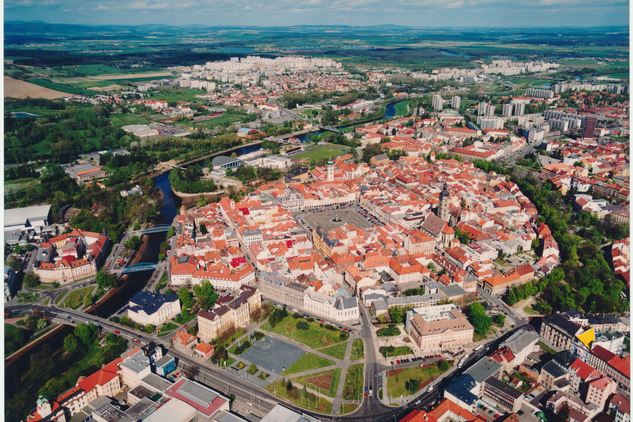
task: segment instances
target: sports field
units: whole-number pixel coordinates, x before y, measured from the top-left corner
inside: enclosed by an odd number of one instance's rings
[[[319,148],[314,150],[305,152],[292,157],[293,159],[310,160],[319,160],[324,158],[328,159],[346,152],[338,148],[328,147]]]

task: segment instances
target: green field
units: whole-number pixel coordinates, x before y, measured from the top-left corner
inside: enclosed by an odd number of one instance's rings
[[[406,397],[416,393],[416,391],[407,391],[406,382],[412,379],[419,379],[422,384],[430,378],[439,376],[440,372],[437,367],[425,368],[423,369],[417,366],[415,367],[403,368],[399,374],[395,376],[389,376],[387,379],[387,393],[392,397]]]
[[[575,60],[569,60],[561,61],[560,64],[562,67],[581,68],[595,68],[599,67],[598,62],[594,60],[582,59],[577,59]]]
[[[143,125],[148,124],[153,122],[141,116],[129,114],[111,114],[110,116],[113,126],[117,127],[131,125]]]
[[[90,286],[82,289],[76,290],[70,293],[64,300],[61,307],[69,307],[73,309],[76,309],[82,304],[83,296],[90,293],[94,290],[94,286]]]
[[[27,293],[19,293],[17,294],[18,300],[19,298],[18,303],[31,303],[37,301],[40,297],[40,293],[35,293],[29,292]]]
[[[223,124],[228,122],[230,124],[242,120],[243,116],[229,115],[225,115],[220,117],[200,122],[193,123],[193,122],[184,122],[186,127],[191,127],[192,123],[195,127],[212,128]]]
[[[266,390],[273,393],[279,397],[289,401],[299,407],[311,410],[316,410],[322,413],[330,414],[332,410],[332,403],[324,398],[312,395],[310,398],[303,398],[300,391],[298,391],[297,387],[294,387],[293,391],[297,398],[290,397],[285,385],[282,385],[281,380],[267,385]],[[311,400],[312,396],[315,398]]]
[[[151,98],[158,100],[162,100],[170,102],[175,101],[184,101],[188,102],[193,101],[201,102],[202,103],[207,101],[200,98],[196,98],[196,95],[206,94],[205,90],[182,88],[163,88],[158,93],[154,94]]]
[[[326,354],[342,361],[345,357],[346,350],[348,345],[347,341],[346,343],[341,343],[327,348],[321,349],[319,349],[319,352]]]
[[[317,390],[321,393],[333,398],[336,396],[342,370],[338,368],[328,370],[299,377],[292,379],[299,383],[315,390]],[[332,378],[330,384],[329,389],[324,389],[306,380],[324,375],[329,375],[327,374],[332,374]]]
[[[94,92],[70,86],[63,85],[43,80],[39,79],[30,79],[26,82],[32,83],[36,85],[72,94],[89,95],[94,95]]]
[[[363,397],[363,386],[364,364],[357,364],[349,367],[346,374],[345,382],[343,391],[342,395],[343,399],[350,400],[361,400]]]
[[[295,328],[298,320],[289,315],[272,328],[267,321],[261,328],[284,336],[304,344],[315,349],[332,345],[339,342],[346,341],[348,337],[343,339],[339,336],[345,331],[336,330],[332,331],[320,326],[320,323],[315,321],[311,322],[307,322],[310,328],[306,330],[302,330]]]
[[[310,151],[299,154],[292,157],[293,159],[308,160],[313,160],[328,159],[335,156],[339,155],[345,152],[340,149],[331,147],[323,147],[325,148],[320,148]]]
[[[350,356],[351,361],[352,360],[356,360],[363,359],[364,357],[364,344],[362,339],[358,338],[354,339]]]
[[[318,356],[311,353],[306,353],[283,372],[283,375],[291,375],[297,373],[303,372],[309,370],[316,369],[329,366],[334,365],[334,362],[324,358]]]
[[[82,82],[72,83],[73,86],[79,88],[102,87],[116,84],[120,85],[124,83],[142,82],[146,82],[161,79],[170,79],[174,77],[170,75],[166,75],[164,76],[147,77],[131,78],[126,78],[103,80],[84,81]]]
[[[402,116],[406,115],[408,111],[407,107],[410,102],[410,100],[406,100],[408,101],[403,101],[396,104],[395,106],[396,112],[396,116]]]
[[[151,72],[159,72],[163,70],[159,69],[145,69],[137,68],[128,70],[124,70],[117,68],[105,65],[80,65],[75,68],[70,68],[66,70],[79,72],[88,75],[116,74],[133,74]]]
[[[630,75],[629,73],[615,73],[613,74],[601,75],[604,76],[612,78],[625,79],[629,79]]]

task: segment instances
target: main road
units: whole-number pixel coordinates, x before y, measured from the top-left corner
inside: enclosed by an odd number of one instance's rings
[[[278,402],[298,412],[306,413],[323,421],[358,421],[371,419],[376,422],[399,420],[414,409],[422,409],[440,398],[440,391],[449,383],[452,376],[459,375],[489,349],[493,351],[503,339],[524,326],[517,327],[488,344],[486,348],[475,355],[459,370],[442,380],[432,392],[425,392],[408,403],[397,408],[386,406],[378,398],[376,374],[392,368],[378,362],[371,324],[367,309],[361,308],[362,327],[359,334],[365,343],[365,386],[371,386],[374,394],[364,400],[361,406],[353,414],[342,416],[329,416],[315,413],[280,400],[269,392],[250,383],[234,375],[227,369],[222,369],[205,360],[185,354],[172,347],[168,337],[160,338],[144,334],[124,326],[114,324],[106,319],[68,309],[60,309],[54,306],[41,306],[27,304],[8,307],[9,310],[28,313],[34,308],[44,313],[54,321],[61,324],[74,325],[81,323],[93,323],[99,326],[102,333],[118,331],[119,335],[129,340],[136,339],[146,344],[152,341],[165,347],[178,361],[180,371],[192,365],[198,368],[196,379],[228,395],[233,393],[241,402],[247,402],[261,411],[269,412]]]

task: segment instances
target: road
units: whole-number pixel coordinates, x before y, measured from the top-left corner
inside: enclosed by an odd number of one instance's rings
[[[8,309],[29,313],[33,307],[43,311],[55,321],[61,324],[74,325],[81,323],[94,323],[100,325],[102,333],[118,331],[121,336],[129,340],[136,338],[145,344],[152,341],[162,345],[179,360],[179,368],[193,365],[198,367],[199,373],[196,379],[213,388],[226,394],[235,394],[238,400],[250,403],[261,411],[268,411],[281,401],[267,391],[253,385],[226,370],[220,369],[206,360],[189,356],[171,347],[170,337],[159,338],[153,335],[147,335],[123,326],[113,324],[106,319],[68,309],[59,309],[54,306],[40,307],[29,304],[8,307]],[[361,315],[363,326],[359,332],[365,343],[365,386],[371,386],[374,394],[363,401],[361,407],[351,415],[339,416],[325,416],[302,409],[283,401],[284,405],[298,412],[307,413],[324,421],[357,421],[370,419],[377,422],[399,420],[415,408],[421,409],[440,399],[440,392],[450,381],[453,376],[461,374],[488,350],[495,350],[499,343],[517,330],[525,326],[523,324],[487,344],[488,348],[484,348],[479,354],[475,355],[459,370],[443,379],[432,392],[424,392],[405,405],[395,408],[385,406],[378,398],[376,387],[376,374],[391,368],[378,362],[369,316],[366,309],[361,309]]]

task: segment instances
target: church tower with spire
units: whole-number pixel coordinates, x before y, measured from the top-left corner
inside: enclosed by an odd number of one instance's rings
[[[443,189],[440,194],[439,198],[439,202],[437,216],[446,222],[450,222],[449,206],[450,198],[450,194],[447,187],[447,185],[445,182]]]

